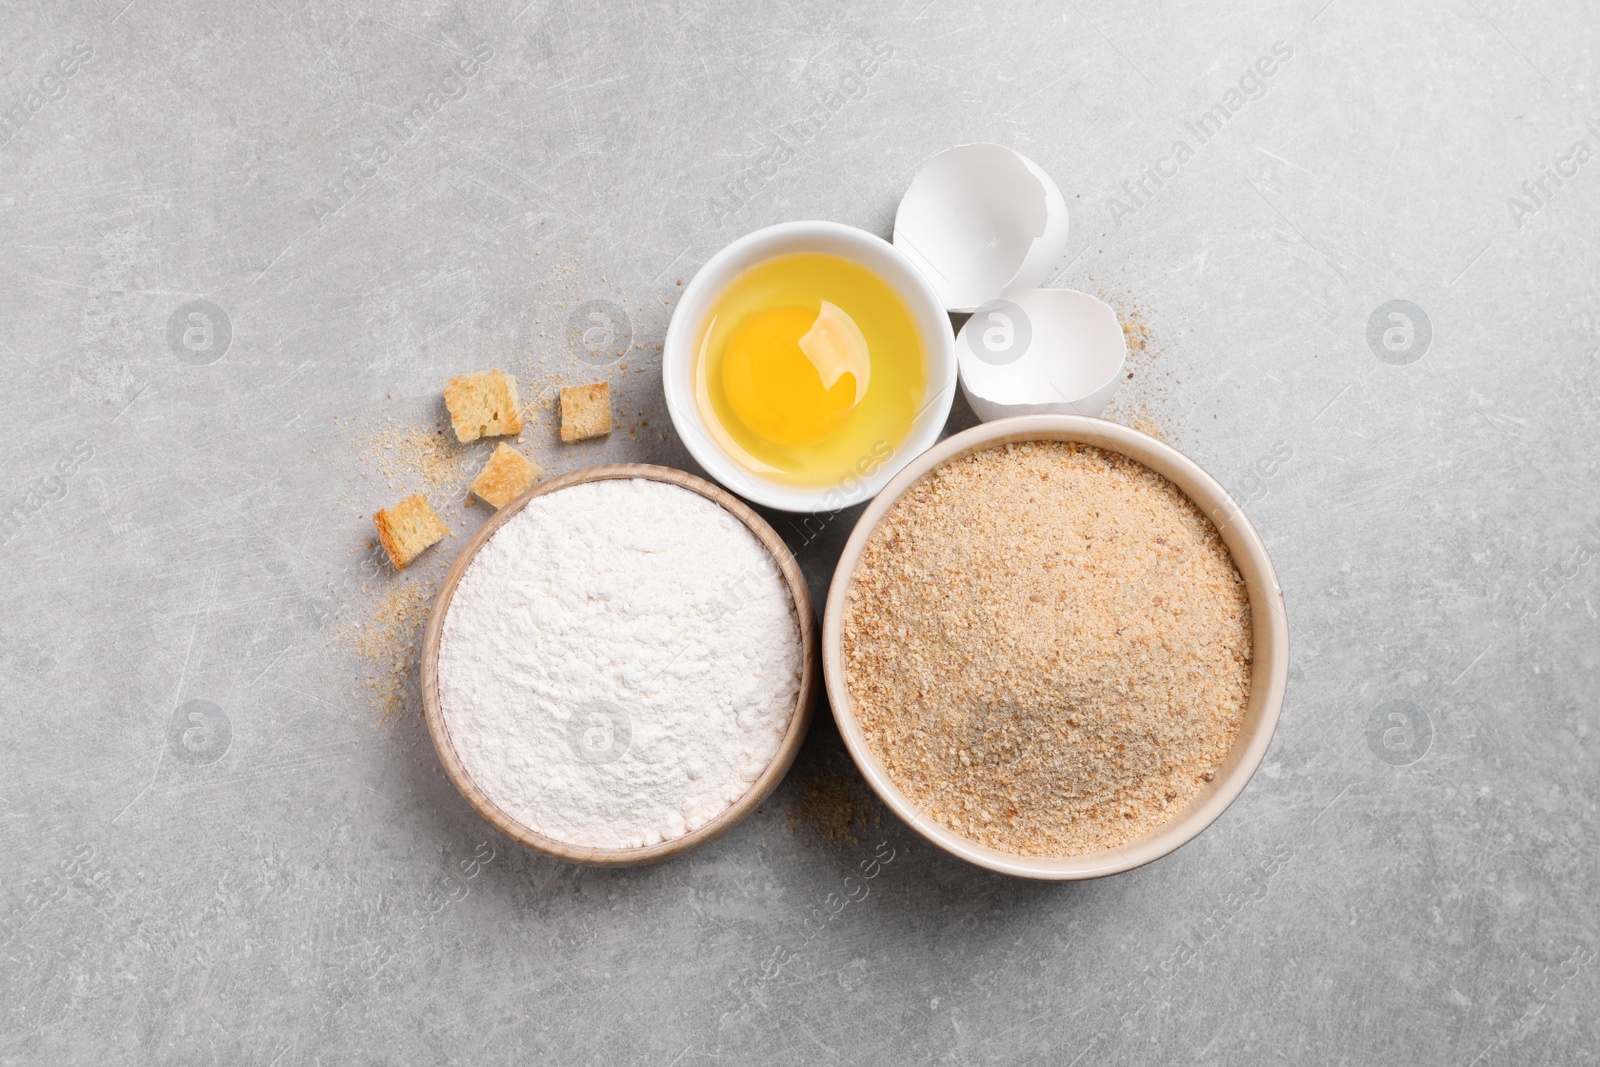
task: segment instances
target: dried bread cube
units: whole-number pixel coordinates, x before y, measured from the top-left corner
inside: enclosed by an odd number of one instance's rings
[[[515,380],[503,371],[499,369],[462,375],[451,379],[444,387],[444,396],[458,441],[469,442],[483,437],[513,435],[522,432],[523,426]]]
[[[608,382],[604,381],[586,385],[563,388],[560,394],[561,421],[560,436],[563,441],[570,443],[608,434],[612,427]]]
[[[382,545],[396,569],[403,570],[426,549],[449,535],[449,530],[420,493],[404,499],[391,508],[378,510],[374,519]]]
[[[542,476],[541,468],[507,444],[500,442],[483,468],[470,485],[471,493],[498,509],[517,497]]]

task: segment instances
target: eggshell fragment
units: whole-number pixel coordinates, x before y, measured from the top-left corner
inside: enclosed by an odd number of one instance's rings
[[[921,269],[948,311],[967,312],[1037,287],[1066,248],[1069,227],[1065,202],[1057,186],[1042,169],[1022,155],[998,144],[980,143],[953,147],[929,158],[917,172],[898,208],[892,243]]]
[[[1033,289],[977,310],[961,329],[956,344],[958,374],[962,390],[974,412],[984,422],[1024,414],[1072,414],[1100,417],[1121,381],[1126,355],[1126,339],[1115,312],[1104,302],[1088,294],[1068,289]]]

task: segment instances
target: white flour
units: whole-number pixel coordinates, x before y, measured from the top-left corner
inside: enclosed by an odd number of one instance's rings
[[[442,632],[438,674],[443,720],[471,779],[510,816],[540,834],[571,844],[615,848],[638,847],[685,835],[727,809],[769,765],[789,724],[798,694],[802,649],[792,598],[771,555],[742,523],[713,502],[678,486],[638,479],[583,483],[533,500],[483,546],[456,589]]]

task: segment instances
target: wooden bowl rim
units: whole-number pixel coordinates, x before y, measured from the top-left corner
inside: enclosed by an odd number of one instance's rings
[[[1282,590],[1266,546],[1240,507],[1222,485],[1192,458],[1155,438],[1108,420],[1074,415],[1030,415],[985,422],[946,439],[905,466],[862,513],[844,547],[826,599],[822,633],[822,657],[825,687],[843,742],[868,783],[890,809],[930,843],[969,863],[1013,876],[1045,880],[1092,879],[1128,871],[1170,854],[1205,830],[1239,797],[1267,752],[1278,722],[1287,686],[1289,633]],[[1010,444],[1045,440],[1070,441],[1099,447],[1134,459],[1172,481],[1216,526],[1247,586],[1252,613],[1253,669],[1250,694],[1238,734],[1211,782],[1169,819],[1124,845],[1076,856],[1023,856],[1004,852],[958,834],[929,817],[899,789],[865,741],[843,676],[841,615],[865,544],[891,508],[927,473],[974,453]]]
[[[433,744],[448,777],[465,799],[491,824],[534,851],[571,862],[594,866],[619,867],[655,863],[692,850],[727,832],[770,795],[791,767],[809,727],[817,688],[818,643],[814,613],[808,586],[791,551],[770,525],[745,503],[709,481],[684,471],[652,464],[624,463],[597,465],[564,474],[534,486],[491,516],[466,544],[452,566],[434,600],[423,637],[421,681],[425,718]],[[803,646],[801,679],[795,707],[787,731],[771,763],[740,798],[706,824],[678,838],[638,848],[618,849],[572,845],[537,833],[511,817],[478,787],[459,759],[442,712],[438,692],[438,657],[444,622],[457,585],[482,546],[532,499],[584,483],[639,478],[677,485],[713,501],[740,520],[772,554],[788,586]]]

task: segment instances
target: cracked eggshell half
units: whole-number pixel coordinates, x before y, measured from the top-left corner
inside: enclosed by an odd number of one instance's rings
[[[923,272],[948,312],[969,312],[1003,298],[1009,298],[1040,285],[1067,245],[1068,221],[1065,201],[1053,180],[1033,162],[1013,150],[997,144],[981,143],[952,147],[929,158],[918,171],[898,207],[892,243]]]
[[[1113,309],[1092,295],[1069,289],[1034,289],[975,311],[958,334],[956,348],[959,383],[974,413],[984,422],[1020,415],[1049,414],[1101,415],[1118,387],[1126,358],[1126,337]]]

